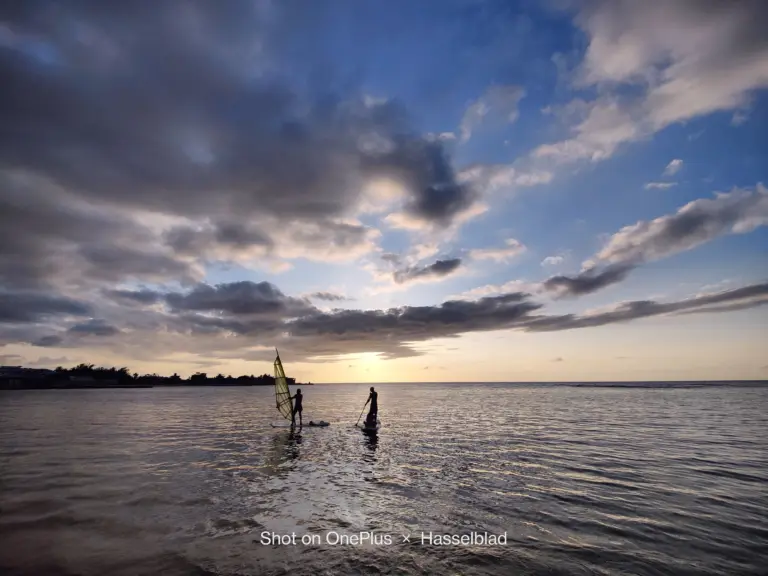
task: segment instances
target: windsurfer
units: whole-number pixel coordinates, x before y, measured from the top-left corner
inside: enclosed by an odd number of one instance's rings
[[[291,416],[292,420],[292,425],[295,425],[295,417],[298,412],[300,424],[301,427],[303,425],[302,420],[302,402],[303,396],[300,389],[297,389],[296,394],[291,398],[295,401],[294,404],[294,408]]]
[[[375,425],[377,416],[378,409],[377,400],[378,393],[375,391],[374,387],[370,387],[370,393],[365,405],[367,405],[370,401],[370,408],[367,416],[366,417],[366,425],[371,426]]]

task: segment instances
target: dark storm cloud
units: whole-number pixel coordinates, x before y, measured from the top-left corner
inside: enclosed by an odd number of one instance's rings
[[[90,314],[91,310],[90,306],[82,302],[61,296],[45,294],[37,294],[29,292],[0,292],[0,323],[11,323],[15,324],[39,322],[47,318],[58,316],[85,316]]]
[[[82,336],[102,336],[100,337],[112,336],[121,332],[115,327],[110,325],[102,320],[94,319],[83,323],[79,323],[74,325],[68,329],[69,333]]]
[[[591,269],[574,276],[559,275],[551,277],[543,283],[544,289],[557,293],[562,296],[579,296],[595,292],[610,285],[623,281],[633,268],[633,266],[621,264],[609,266],[601,270]]]
[[[268,15],[255,14],[252,2],[211,3],[197,2],[129,2],[108,11],[102,1],[70,3],[30,2],[4,13],[9,32],[0,57],[0,75],[5,81],[0,97],[0,165],[48,175],[73,192],[100,201],[195,216],[222,216],[229,226],[219,229],[220,241],[240,243],[254,239],[240,227],[249,213],[257,212],[290,218],[332,217],[344,213],[359,195],[363,179],[381,175],[397,177],[410,192],[409,212],[429,222],[447,223],[472,201],[470,192],[458,185],[440,143],[427,141],[411,131],[400,105],[389,102],[373,104],[354,99],[298,94],[278,80],[271,67],[280,62],[269,30],[291,31],[286,19],[299,16],[275,3]],[[38,51],[24,48],[31,37]]]
[[[460,258],[439,260],[429,265],[421,267],[409,267],[402,270],[395,271],[393,274],[393,279],[397,284],[401,284],[421,279],[436,278],[441,278],[449,275],[458,270],[462,262]]]

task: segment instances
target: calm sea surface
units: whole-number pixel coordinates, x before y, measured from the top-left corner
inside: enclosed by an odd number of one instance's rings
[[[305,386],[305,417],[331,421],[330,428],[304,428],[299,435],[269,426],[276,418],[271,388],[205,388],[0,392],[0,574],[55,575],[448,574],[765,574],[768,569],[768,387],[618,388],[438,384],[378,385],[382,430],[373,438],[352,427],[366,398],[368,385]],[[443,545],[422,543],[421,532],[435,535],[506,534],[506,545]],[[296,536],[296,545],[272,545],[262,542],[262,532]],[[355,545],[337,541],[371,531],[378,542]],[[302,535],[321,543],[301,544]]]

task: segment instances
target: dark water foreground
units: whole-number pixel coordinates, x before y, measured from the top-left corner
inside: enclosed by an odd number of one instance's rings
[[[391,574],[766,574],[768,563],[768,387],[642,389],[453,385],[379,386],[383,430],[373,439],[351,428],[365,399],[367,386],[315,386],[305,391],[306,417],[331,420],[331,428],[305,429],[298,435],[268,426],[274,420],[271,391],[263,388],[34,391],[0,393],[0,573],[26,575]],[[449,536],[506,535],[506,544],[421,544],[421,532]],[[287,538],[296,533],[296,545],[264,545],[264,531]],[[370,533],[363,544],[352,543],[360,533]]]

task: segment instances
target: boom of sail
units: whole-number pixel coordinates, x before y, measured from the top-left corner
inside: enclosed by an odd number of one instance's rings
[[[274,363],[275,389],[276,407],[283,417],[287,419],[291,418],[293,410],[293,403],[285,374],[279,355],[276,350],[277,355]]]

